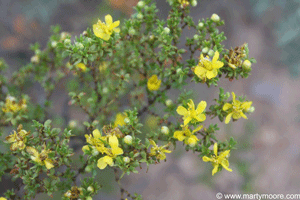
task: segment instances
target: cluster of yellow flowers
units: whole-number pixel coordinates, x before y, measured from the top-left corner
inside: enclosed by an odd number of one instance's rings
[[[119,143],[117,135],[112,135],[102,136],[99,130],[95,129],[92,134],[93,135],[85,135],[88,145],[83,146],[82,150],[85,152],[91,149],[93,149],[93,154],[98,154],[99,152],[103,154],[106,154],[106,156],[100,158],[98,161],[97,165],[99,169],[104,169],[107,165],[112,166],[114,165],[114,160],[118,155],[122,155],[123,154],[123,150],[119,147]],[[108,146],[107,144],[108,141]]]
[[[51,150],[47,149],[46,148],[46,144],[43,144],[43,149],[40,154],[35,148],[31,147],[26,147],[26,151],[30,154],[31,154],[31,159],[35,162],[42,166],[44,166],[48,169],[50,169],[54,167],[53,163],[55,162],[53,160],[49,158],[48,154],[52,152]]]
[[[12,132],[14,133],[6,137],[6,141],[9,143],[12,143],[10,147],[10,150],[14,151],[18,150],[22,150],[26,147],[27,137],[30,133],[25,130],[21,129],[23,128],[22,125],[19,125],[17,132],[15,131]]]
[[[10,113],[15,113],[21,110],[22,110],[26,109],[27,105],[26,103],[26,99],[23,99],[18,102],[16,101],[15,97],[9,96],[7,96],[6,99],[4,106],[2,107],[2,111],[5,113],[12,112]]]
[[[182,6],[187,5],[189,5],[189,3],[190,5],[189,0],[178,0],[178,1]]]
[[[162,80],[158,79],[157,75],[153,75],[148,79],[147,86],[150,91],[155,91],[159,90],[159,89],[161,85],[161,81]]]

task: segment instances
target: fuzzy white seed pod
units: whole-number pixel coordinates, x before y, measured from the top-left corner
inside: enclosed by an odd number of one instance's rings
[[[132,136],[128,135],[126,135],[123,140],[124,140],[124,141],[127,145],[131,145],[132,143]]]
[[[167,126],[163,126],[161,127],[161,131],[164,135],[168,135],[169,133],[169,128]]]
[[[216,23],[217,22],[221,21],[220,20],[220,17],[216,14],[215,13],[211,16],[211,20]]]

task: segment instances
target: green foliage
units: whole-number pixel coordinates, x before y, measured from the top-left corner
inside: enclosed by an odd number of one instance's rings
[[[173,0],[169,0],[170,6],[169,17],[165,20],[158,19],[156,5],[150,0],[138,2],[135,14],[118,27],[118,22],[111,23],[108,15],[104,23],[99,22],[93,26],[93,30],[89,28],[72,41],[71,35],[65,32],[60,33],[60,28],[56,26],[52,27],[52,35],[44,50],[37,44],[32,45],[31,49],[35,54],[29,63],[15,72],[10,80],[1,75],[7,67],[4,61],[0,61],[0,88],[7,88],[7,93],[0,89],[0,119],[2,138],[7,148],[0,156],[0,177],[5,174],[13,180],[21,180],[20,186],[14,190],[7,191],[5,195],[11,199],[33,199],[39,192],[51,196],[58,191],[64,199],[91,199],[102,186],[97,178],[104,168],[113,168],[116,181],[121,189],[121,198],[142,199],[138,194],[130,194],[122,185],[120,180],[125,174],[138,173],[138,169],[146,165],[147,169],[152,165],[166,160],[166,155],[172,151],[180,141],[187,151],[191,150],[201,156],[213,158],[219,155],[218,171],[222,169],[227,158],[221,157],[222,153],[235,149],[236,142],[232,137],[228,141],[220,142],[215,135],[219,129],[218,124],[208,124],[204,122],[207,117],[213,118],[217,116],[221,122],[230,114],[224,107],[229,104],[233,104],[235,100],[228,101],[230,93],[220,88],[219,99],[215,99],[216,104],[210,104],[209,111],[205,111],[207,103],[203,101],[199,103],[192,100],[194,92],[182,89],[190,81],[217,86],[222,75],[229,79],[247,78],[251,71],[251,64],[256,61],[248,57],[249,50],[247,44],[228,50],[221,44],[226,38],[224,32],[220,33],[218,27],[225,24],[216,14],[210,18],[199,20],[197,25],[188,14],[191,8],[189,4]],[[86,117],[81,121],[63,121],[63,116],[51,116],[50,111],[53,107],[51,96],[61,82],[65,85],[65,93],[69,95],[68,106],[83,112]],[[38,104],[24,94],[24,88],[27,82],[39,83],[44,90],[45,100]],[[250,110],[249,106],[238,108],[232,107],[230,111],[235,121]],[[182,31],[185,27],[194,33],[194,37],[182,39]],[[171,89],[181,91],[177,98],[171,99],[168,93]],[[146,120],[143,124],[143,115],[155,120]],[[217,152],[211,150],[212,144],[218,147]],[[239,97],[238,101],[246,104],[245,98]],[[179,48],[179,44],[184,40],[185,48]],[[204,59],[198,60],[201,53]],[[205,71],[204,75],[196,71]],[[150,132],[144,127],[151,127]],[[10,134],[8,130],[16,130]],[[190,5],[196,5],[195,0]],[[242,64],[248,60],[248,65]],[[79,147],[74,144],[80,142]]]

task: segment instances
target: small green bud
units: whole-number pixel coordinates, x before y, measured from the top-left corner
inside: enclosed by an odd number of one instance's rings
[[[181,73],[182,75],[182,71],[183,72],[181,68],[178,68],[176,71],[176,73],[180,75]]]
[[[85,169],[86,172],[89,173],[92,171],[92,167],[88,165]]]
[[[130,120],[127,116],[124,120],[125,123],[128,124],[130,123]]]
[[[209,49],[210,48],[206,47],[202,49],[202,53],[204,53],[204,54],[208,53]]]
[[[35,50],[35,54],[39,56],[41,54],[41,50],[40,49],[36,49],[38,50]]]
[[[97,156],[99,153],[99,151],[94,147],[93,146],[92,155]]]
[[[170,33],[170,29],[167,27],[164,28],[164,33],[169,34]]]
[[[197,6],[197,0],[192,0],[191,3],[191,4],[193,7]]]
[[[230,96],[230,93],[228,92],[226,92],[225,97],[227,100]]]
[[[31,58],[31,62],[35,64],[38,64],[40,60],[39,58],[40,57],[36,55],[32,57]]]
[[[242,65],[244,69],[251,69],[251,62],[249,60],[245,60]]]
[[[173,105],[173,101],[171,99],[167,99],[165,102],[166,106],[169,107]]]
[[[74,44],[76,45],[75,46],[79,49],[83,49],[84,47],[84,45],[82,43],[78,42]]]
[[[204,26],[204,24],[205,23],[202,22],[198,23],[198,27],[201,28],[205,27]]]
[[[123,161],[126,163],[129,163],[130,162],[130,158],[128,157],[123,157]]]
[[[139,1],[137,5],[137,7],[142,8],[145,6],[145,2],[143,1]]]
[[[126,135],[123,140],[124,140],[124,141],[127,145],[131,145],[132,143],[132,136],[130,135]]]
[[[133,36],[134,34],[135,36],[136,31],[132,28],[131,27],[128,31],[129,35]]]
[[[199,35],[195,35],[194,34],[193,39],[197,41],[198,39],[199,41],[200,36]]]
[[[213,50],[209,50],[208,53],[209,56],[212,57],[214,56],[214,51]]]
[[[255,107],[253,106],[251,106],[247,111],[247,112],[252,113],[255,111]]]
[[[110,90],[106,87],[105,86],[102,90],[103,94],[107,94],[109,91]]]
[[[69,45],[71,42],[71,40],[67,38],[67,39],[64,40],[64,44],[67,45]]]
[[[169,128],[167,126],[163,126],[161,127],[161,131],[164,135],[168,135],[169,133]]]
[[[93,200],[92,197],[88,196],[87,198],[86,196],[86,200]]]
[[[51,43],[51,47],[54,48],[57,46],[57,42],[56,41],[52,41]]]
[[[94,192],[94,188],[91,186],[90,185],[87,189],[87,191],[91,192],[92,194]]]
[[[220,17],[216,14],[215,13],[211,16],[211,20],[216,23],[217,22],[221,21],[220,20]]]
[[[154,35],[150,35],[149,38],[151,40],[155,39],[154,38]]]
[[[68,126],[72,129],[76,127],[77,125],[77,121],[75,120],[70,120],[68,125],[70,125]]]
[[[67,36],[71,35],[70,34],[66,32],[62,32],[60,36],[60,41],[62,41],[66,39],[67,37]]]
[[[87,34],[87,31],[83,31],[82,35],[85,36],[87,36],[88,32]]]
[[[137,15],[138,20],[139,19],[143,19],[143,14],[139,13]]]

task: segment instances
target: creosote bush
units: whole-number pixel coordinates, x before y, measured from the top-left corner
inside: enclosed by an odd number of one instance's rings
[[[38,193],[45,193],[51,196],[59,193],[63,199],[84,199],[89,200],[101,190],[100,179],[95,177],[107,168],[113,169],[116,182],[120,185],[120,199],[142,199],[141,195],[129,193],[121,182],[122,176],[137,172],[141,168],[148,168],[165,161],[177,145],[184,145],[187,151],[192,151],[204,161],[212,163],[212,175],[224,169],[230,172],[229,159],[230,151],[235,148],[236,142],[232,137],[223,142],[217,139],[218,124],[208,124],[205,119],[218,117],[221,123],[229,124],[242,118],[247,119],[247,115],[255,110],[251,102],[233,92],[226,92],[220,87],[219,97],[212,102],[193,100],[193,91],[182,90],[190,82],[218,87],[219,80],[222,76],[230,80],[249,77],[254,59],[248,57],[249,51],[246,43],[238,47],[225,49],[222,43],[227,37],[217,28],[225,24],[216,13],[209,18],[196,21],[189,16],[190,9],[198,4],[196,0],[169,0],[170,10],[167,19],[162,20],[157,17],[157,8],[151,0],[139,1],[135,8],[136,12],[131,18],[121,23],[108,14],[73,40],[68,32],[60,32],[58,25],[52,28],[53,34],[44,50],[37,44],[32,45],[31,49],[34,53],[30,63],[22,67],[9,78],[5,77],[5,71],[8,67],[4,60],[0,60],[0,115],[1,135],[0,177],[5,176],[18,183],[16,187],[6,191],[0,199],[33,199]],[[63,83],[69,98],[68,106],[81,110],[86,116],[81,122],[51,113],[55,99],[51,98],[57,87]],[[36,103],[26,92],[37,82],[44,88],[43,102]],[[151,130],[146,132],[142,123],[142,117],[148,115],[154,117],[159,124]],[[182,38],[184,28],[195,34],[190,38]],[[171,100],[166,93],[171,90],[178,92],[177,98]]]

